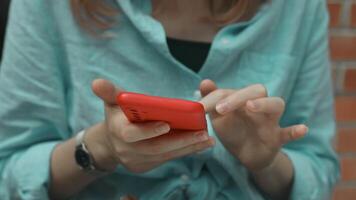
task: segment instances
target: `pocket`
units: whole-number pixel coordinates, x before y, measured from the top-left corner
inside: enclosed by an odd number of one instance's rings
[[[244,52],[241,56],[237,72],[237,77],[239,81],[243,86],[247,86],[253,84],[259,83],[265,85],[268,91],[268,96],[279,96],[285,98],[287,101],[287,98],[290,94],[296,81],[300,66],[300,63],[298,58],[294,56],[286,54],[265,54],[253,52]]]

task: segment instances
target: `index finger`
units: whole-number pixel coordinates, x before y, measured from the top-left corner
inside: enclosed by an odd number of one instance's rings
[[[245,105],[248,100],[253,100],[267,96],[267,90],[265,86],[260,84],[255,84],[236,91],[224,99],[218,102],[217,101],[216,109],[219,114],[224,114],[234,110],[238,109],[242,106]]]
[[[234,90],[230,89],[218,89],[216,90],[211,92],[200,100],[199,102],[203,105],[206,112],[211,112],[215,111],[216,104],[220,101],[228,96],[234,92]]]
[[[127,121],[120,127],[120,131],[119,136],[124,142],[131,143],[156,137],[167,133],[171,130],[169,124],[165,122],[161,121],[155,121],[138,123],[134,123]]]

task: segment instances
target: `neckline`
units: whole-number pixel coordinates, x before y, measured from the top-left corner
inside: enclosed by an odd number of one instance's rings
[[[213,40],[206,60],[201,69],[197,74],[183,66],[171,56],[167,42],[167,36],[163,26],[158,20],[151,16],[152,10],[152,0],[124,1],[117,0],[122,7],[124,11],[128,16],[130,20],[137,28],[141,33],[144,38],[155,46],[158,52],[179,66],[180,69],[198,78],[203,77],[207,75],[211,75],[209,70],[214,66],[226,60],[221,59],[233,50],[244,49],[252,40],[246,40],[246,38],[251,37],[255,38],[263,32],[270,31],[272,26],[269,22],[278,14],[274,12],[267,12],[267,7],[273,6],[277,8],[282,1],[277,0],[275,4],[264,3],[254,17],[248,21],[241,22],[224,26],[215,36]],[[255,22],[259,26],[256,28],[246,28],[243,34],[241,34],[239,40],[235,40],[227,35],[225,34],[234,32],[238,29],[247,27]],[[214,58],[222,58],[219,60],[212,62]],[[264,20],[259,20],[263,15],[265,15]],[[220,51],[223,47],[225,51]],[[234,46],[230,43],[233,41]]]
[[[202,41],[190,40],[178,38],[174,38],[172,37],[166,36],[167,41],[170,41],[182,43],[194,44],[201,45],[208,45],[208,46],[212,45],[212,42],[206,42]]]

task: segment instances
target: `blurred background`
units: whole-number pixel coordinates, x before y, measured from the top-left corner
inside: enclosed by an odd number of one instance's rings
[[[356,1],[352,0],[329,0],[328,2],[330,14],[330,45],[335,93],[335,104],[336,116],[338,124],[338,133],[335,144],[341,160],[341,181],[335,189],[334,196],[334,200],[349,200],[356,199]]]
[[[338,133],[335,142],[335,146],[340,156],[341,164],[341,180],[338,184],[333,195],[333,200],[351,200],[356,199],[356,0],[328,0],[328,5],[330,13],[330,47],[335,94],[335,104],[336,116],[338,124]],[[1,51],[3,44],[3,36],[6,24],[8,6],[10,0],[0,0],[0,63],[1,61]]]

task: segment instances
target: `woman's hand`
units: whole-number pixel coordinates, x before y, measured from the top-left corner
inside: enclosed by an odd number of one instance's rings
[[[201,83],[200,88],[203,98],[200,102],[204,105],[205,109],[210,115],[213,127],[219,138],[225,147],[251,172],[256,174],[269,168],[280,158],[280,150],[283,144],[293,141],[302,137],[308,132],[308,128],[304,125],[296,125],[284,128],[279,127],[279,120],[285,109],[285,104],[282,98],[276,97],[267,97],[267,93],[266,88],[262,85],[252,85],[239,90],[225,89],[218,89],[212,80],[205,80]]]
[[[114,170],[119,163],[131,172],[140,173],[148,171],[170,160],[201,151],[214,145],[214,140],[208,136],[207,131],[193,132],[184,132],[172,131],[167,123],[161,122],[151,122],[136,124],[129,121],[116,103],[116,96],[124,90],[115,87],[109,82],[105,80],[94,80],[92,87],[95,94],[102,99],[105,105],[105,122],[99,124],[88,130],[86,141],[89,149],[92,153],[98,168],[109,170]]]

